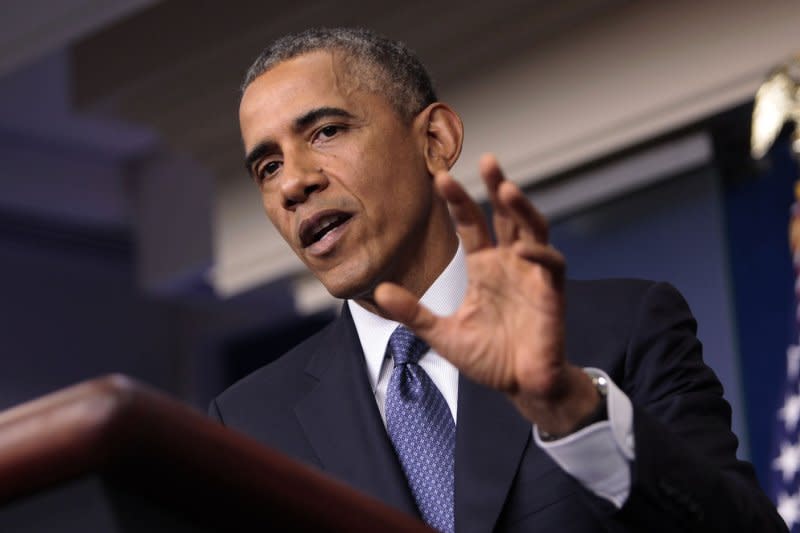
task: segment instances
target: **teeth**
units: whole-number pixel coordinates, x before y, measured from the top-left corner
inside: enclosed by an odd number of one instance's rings
[[[329,233],[348,220],[351,215],[344,213],[337,213],[327,215],[322,217],[312,225],[304,224],[300,236],[303,247],[306,247],[323,239]]]
[[[337,219],[338,218],[334,217],[323,221],[318,230],[318,231],[322,231],[326,229],[335,223]]]
[[[331,226],[338,222],[339,218],[338,216],[333,216],[322,220],[317,227],[314,233],[315,240],[320,240]]]

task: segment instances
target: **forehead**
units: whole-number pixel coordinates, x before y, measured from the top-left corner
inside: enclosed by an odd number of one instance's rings
[[[314,51],[280,63],[258,76],[245,90],[239,108],[239,118],[245,147],[263,137],[277,134],[276,128],[289,127],[294,119],[310,110],[321,107],[339,107],[356,114],[367,111],[367,100],[371,99],[367,91],[362,90],[349,74],[345,62],[332,51]]]

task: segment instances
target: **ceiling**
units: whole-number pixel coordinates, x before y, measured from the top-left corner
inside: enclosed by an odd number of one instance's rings
[[[496,67],[497,58],[518,47],[528,47],[551,33],[561,31],[621,0],[569,0],[558,2],[522,0],[499,0],[489,9],[481,2],[411,0],[404,2],[380,2],[361,0],[299,2],[287,10],[284,3],[240,0],[225,3],[172,0],[151,7],[81,40],[73,49],[75,103],[81,111],[101,112],[136,124],[146,124],[162,134],[170,146],[194,156],[220,180],[244,178],[237,120],[238,86],[251,61],[270,40],[286,32],[321,25],[362,25],[407,42],[419,53],[441,87],[452,84],[461,77],[485,75]]]

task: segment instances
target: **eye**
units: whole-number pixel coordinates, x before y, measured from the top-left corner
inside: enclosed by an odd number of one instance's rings
[[[280,169],[282,162],[277,160],[272,160],[264,163],[258,168],[256,173],[256,177],[259,182],[263,182],[271,177]]]
[[[321,140],[325,141],[335,136],[339,133],[345,128],[339,125],[326,125],[318,130],[316,137]]]

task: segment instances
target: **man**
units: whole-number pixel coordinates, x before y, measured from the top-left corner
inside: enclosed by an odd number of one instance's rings
[[[261,190],[265,213],[300,259],[333,295],[347,300],[340,319],[275,362],[233,386],[212,403],[211,412],[217,419],[426,521],[442,531],[780,531],[786,528],[757,486],[751,467],[735,459],[737,442],[729,428],[730,411],[715,375],[702,363],[693,319],[682,298],[669,286],[639,281],[565,282],[565,259],[548,243],[547,224],[516,185],[506,180],[492,155],[481,158],[480,169],[493,211],[494,244],[480,208],[448,173],[460,154],[464,129],[456,112],[438,100],[422,65],[403,45],[360,30],[312,30],[278,40],[257,59],[246,77],[239,113],[248,170]]]

